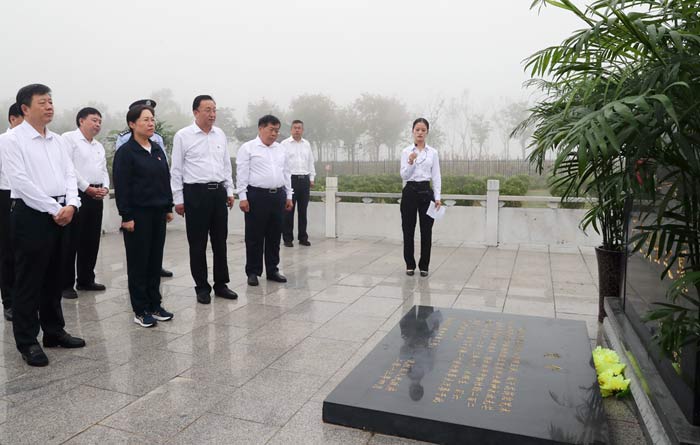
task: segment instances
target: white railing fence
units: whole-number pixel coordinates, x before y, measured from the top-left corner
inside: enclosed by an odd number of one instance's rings
[[[443,203],[448,207],[444,219],[435,222],[433,229],[433,239],[437,242],[460,242],[495,246],[501,244],[551,244],[597,246],[602,241],[595,232],[585,233],[578,226],[586,210],[561,207],[561,198],[540,196],[509,196],[500,194],[499,180],[488,180],[486,195],[442,195]],[[401,240],[402,234],[399,204],[394,202],[400,200],[401,193],[339,192],[337,177],[327,177],[325,191],[311,191],[312,197],[321,198],[310,202],[308,212],[308,233],[313,238],[369,238]],[[112,198],[105,203],[103,226],[104,232],[116,232],[121,222]],[[243,215],[236,205],[229,214],[229,233],[244,234]],[[169,230],[184,230],[184,219],[176,215],[175,220],[169,225]],[[505,204],[518,203],[544,203],[547,207],[509,207]],[[588,199],[579,198],[566,200],[570,203],[587,203]],[[362,202],[346,202],[346,198],[360,198]]]

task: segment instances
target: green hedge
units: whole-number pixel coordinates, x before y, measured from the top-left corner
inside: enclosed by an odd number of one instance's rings
[[[520,175],[507,178],[501,176],[481,177],[463,175],[459,176],[442,176],[442,194],[477,195],[485,195],[487,191],[487,179],[496,179],[500,180],[501,194],[506,195],[525,196],[530,186],[530,178],[526,175]],[[400,193],[402,189],[402,181],[399,175],[385,174],[387,175],[342,175],[338,177],[338,187],[340,192]],[[314,191],[325,191],[325,177],[316,177]],[[361,202],[361,198],[343,198],[343,202]],[[507,206],[520,206],[520,203],[506,203]],[[396,199],[387,199],[380,202],[396,202]],[[472,205],[466,202],[459,204],[466,205]]]

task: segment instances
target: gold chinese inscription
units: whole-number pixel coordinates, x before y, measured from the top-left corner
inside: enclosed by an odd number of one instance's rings
[[[428,343],[428,348],[436,350],[443,341],[447,340],[457,345],[456,354],[442,377],[434,394],[424,394],[435,404],[458,403],[470,408],[502,414],[511,413],[516,398],[521,360],[521,354],[525,340],[525,328],[518,326],[514,321],[501,321],[489,319],[472,319],[459,321],[448,317]],[[410,372],[415,360],[397,358],[372,387],[376,390],[397,392],[400,383]],[[546,358],[554,359],[559,358],[558,354],[552,354]]]

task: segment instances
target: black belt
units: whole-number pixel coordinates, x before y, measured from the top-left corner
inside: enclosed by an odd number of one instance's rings
[[[261,188],[248,185],[247,190],[249,191],[264,192],[272,194],[277,193],[283,190],[283,187],[275,188]]]
[[[220,182],[196,183],[188,183],[184,184],[185,186],[192,187],[196,187],[205,188],[208,190],[216,190],[220,188],[224,188],[225,180]]]
[[[66,203],[65,195],[61,195],[59,196],[52,196],[51,198],[55,200],[58,203],[62,205],[65,205]]]
[[[89,187],[98,188],[103,188],[103,184],[101,183],[97,184],[89,184]]]
[[[419,185],[423,186],[431,184],[430,183],[430,181],[407,181],[407,184],[415,185]]]
[[[310,176],[311,175],[307,174],[299,175],[295,174],[290,175],[294,178],[306,178]]]

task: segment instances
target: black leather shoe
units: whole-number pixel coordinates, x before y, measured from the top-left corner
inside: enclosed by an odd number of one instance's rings
[[[287,247],[292,247],[294,246],[293,242],[289,241],[284,241],[284,246]]]
[[[21,351],[21,355],[23,359],[27,364],[31,366],[40,367],[47,366],[49,362],[48,358],[39,344],[35,344],[28,347],[23,351]]]
[[[250,274],[252,275],[248,275],[247,284],[250,286],[258,286],[259,284],[258,277],[254,274]]]
[[[278,272],[274,272],[276,273],[266,275],[267,280],[276,282],[283,283],[287,282],[287,278],[282,275]]]
[[[221,298],[234,300],[238,298],[238,296],[235,292],[228,288],[228,287],[225,286],[214,290],[214,292],[217,297],[221,297]]]
[[[67,299],[75,299],[79,298],[77,292],[72,288],[68,288],[70,289],[64,289],[62,292],[62,298]]]
[[[102,291],[106,290],[106,286],[102,284],[94,282],[84,285],[78,284],[76,287],[77,290],[84,291]]]
[[[197,302],[203,304],[210,304],[211,302],[211,296],[209,291],[201,291],[197,293],[196,298],[197,298]]]
[[[167,270],[163,268],[161,268],[160,275],[162,277],[173,277],[173,272]]]
[[[80,338],[72,336],[66,332],[64,332],[57,336],[52,336],[44,335],[43,339],[43,343],[44,347],[52,347],[75,348],[83,348],[86,344],[84,340]]]
[[[406,275],[410,276],[414,276],[415,272],[415,270],[413,269],[407,269],[406,271]]]
[[[428,271],[422,270],[420,272],[420,276],[423,277],[427,277],[429,275]]]
[[[299,244],[305,246],[311,246],[311,243],[307,240],[302,240],[304,241],[299,241]]]
[[[5,308],[3,312],[3,313],[5,320],[10,321],[14,320],[13,319],[13,315],[12,308]]]

